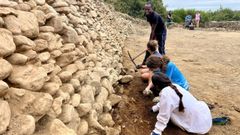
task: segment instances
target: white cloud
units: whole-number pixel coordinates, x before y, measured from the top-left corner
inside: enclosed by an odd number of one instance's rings
[[[230,8],[236,10],[240,10],[240,0],[163,0],[164,5],[168,6],[167,7],[167,9],[171,10],[181,8],[189,9],[206,10],[214,10],[219,9],[220,5],[225,8]]]

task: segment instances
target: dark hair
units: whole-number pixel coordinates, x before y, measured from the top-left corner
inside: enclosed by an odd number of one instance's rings
[[[160,68],[161,70],[161,72],[166,73],[167,67],[168,62],[169,64],[170,59],[166,56],[165,55],[161,58],[157,56],[153,55],[152,55],[149,57],[148,58],[146,62],[147,67],[150,68]]]
[[[153,55],[152,55],[150,56],[149,56],[146,62],[147,67],[150,68],[154,68],[152,69],[157,68],[158,68],[162,65],[159,64],[161,64],[160,60],[161,62],[161,58],[157,56]]]
[[[161,90],[166,87],[169,86],[174,90],[179,97],[180,98],[179,105],[179,112],[184,112],[184,108],[182,100],[183,95],[181,94],[183,93],[180,93],[176,86],[174,86],[170,80],[166,75],[162,73],[157,73],[159,74],[154,74],[152,77],[152,82],[153,84],[156,88]]]

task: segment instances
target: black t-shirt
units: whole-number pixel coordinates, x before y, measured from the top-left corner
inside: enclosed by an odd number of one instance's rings
[[[166,32],[166,28],[164,22],[162,18],[158,13],[154,12],[150,13],[152,14],[146,15],[147,19],[147,21],[151,24],[157,24],[155,31],[155,33],[156,35],[161,34],[164,32]]]

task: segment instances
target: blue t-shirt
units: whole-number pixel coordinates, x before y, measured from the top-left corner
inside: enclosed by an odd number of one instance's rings
[[[174,63],[170,61],[167,66],[166,74],[172,82],[173,83],[175,83],[179,85],[185,89],[187,90],[189,89],[189,85],[185,77],[184,76]]]
[[[174,63],[170,61],[167,66],[167,69],[165,74],[167,75],[167,76],[172,82],[173,83],[177,84],[187,90],[189,90],[189,85],[185,77],[184,76]],[[161,70],[159,67],[157,70],[156,68],[153,72],[153,74],[158,74],[162,71]]]

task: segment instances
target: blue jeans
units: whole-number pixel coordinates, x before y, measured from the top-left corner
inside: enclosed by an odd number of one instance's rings
[[[161,55],[165,55],[165,44],[167,33],[165,30],[164,32],[159,35],[157,34],[158,48],[159,52]]]

